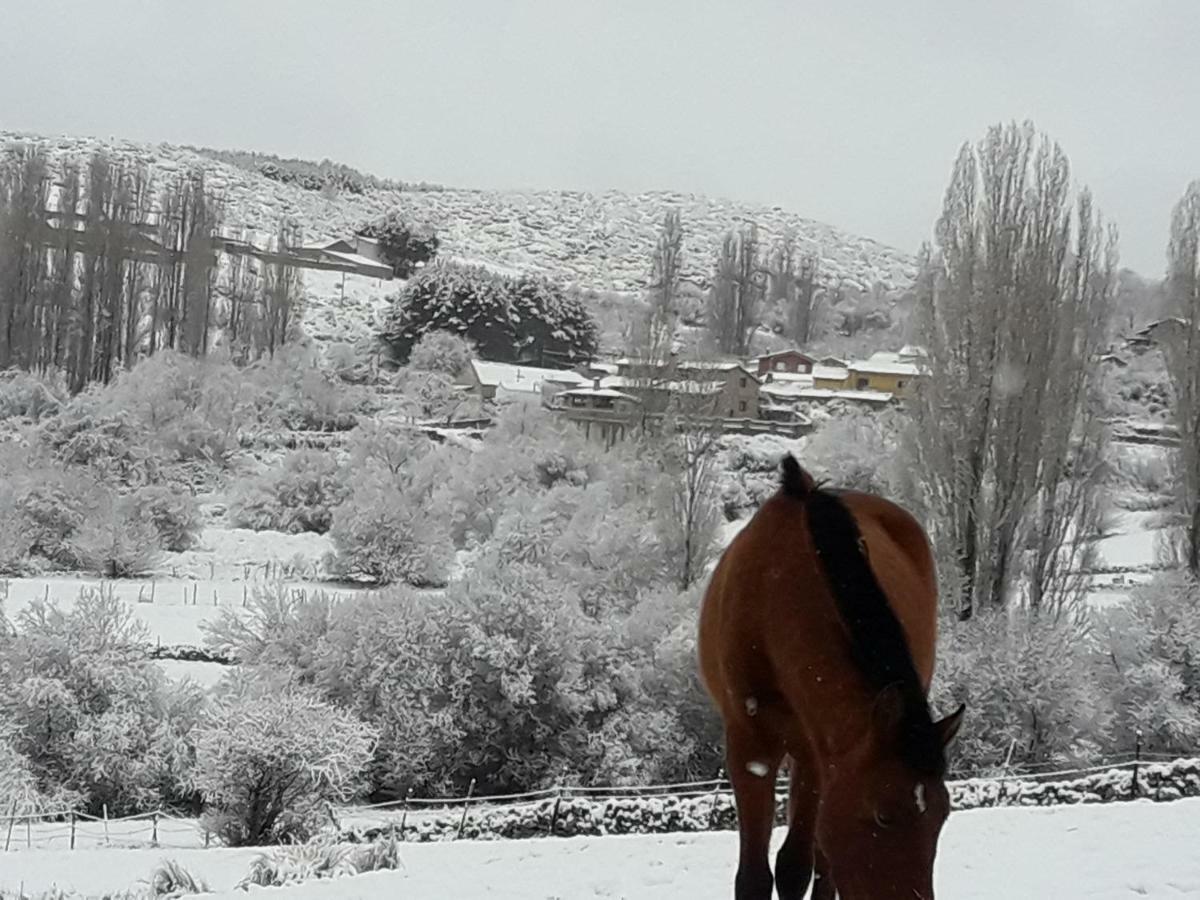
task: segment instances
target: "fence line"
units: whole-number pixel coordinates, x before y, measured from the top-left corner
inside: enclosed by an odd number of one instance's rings
[[[343,808],[338,812],[344,817],[399,810],[406,816],[412,806],[435,807],[462,807],[464,824],[470,806],[523,807],[554,799],[557,805],[564,799],[625,800],[663,798],[722,797],[733,793],[727,778],[648,785],[561,785],[545,789],[509,794],[474,796],[470,791],[464,796],[432,798],[412,798]],[[1,820],[0,832],[7,830],[5,849],[21,845],[32,846],[31,825],[39,824],[38,843],[69,838],[71,849],[75,849],[78,823],[104,823],[104,844],[111,847],[113,840],[146,844],[125,829],[114,835],[111,826],[142,822],[151,823],[150,846],[163,846],[159,833],[160,824],[174,823],[195,837],[203,836],[205,848],[209,846],[209,833],[197,819],[183,817],[164,808],[119,817],[97,816],[65,808],[28,813],[16,813],[15,807]],[[1051,770],[1032,773],[969,777],[949,780],[950,786],[984,782],[1045,781],[1074,778],[1104,772],[1118,772],[1132,769],[1136,775],[1141,767],[1199,760],[1200,755],[1185,756],[1151,753],[1126,755],[1134,758],[1090,766]],[[785,779],[776,782],[777,792],[784,793],[788,787]],[[25,834],[13,839],[17,824],[25,824]]]

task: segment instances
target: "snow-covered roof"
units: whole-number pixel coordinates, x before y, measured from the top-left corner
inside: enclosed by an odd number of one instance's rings
[[[784,349],[762,354],[754,359],[755,362],[773,359],[783,356],[793,355],[797,355],[811,361],[815,359],[812,355],[805,352],[797,348],[787,348]]]
[[[824,401],[838,399],[853,401],[861,401],[881,404],[889,402],[893,399],[893,394],[888,392],[865,390],[808,388],[802,388],[783,392],[775,391],[776,397],[785,397],[794,401]]]
[[[632,395],[610,388],[603,387],[599,388],[589,387],[591,388],[573,388],[560,392],[559,396],[567,397],[570,396],[580,396],[615,399],[622,399],[640,403],[639,399]]]
[[[509,392],[524,393],[541,393],[543,383],[586,385],[591,381],[575,371],[540,368],[480,360],[472,360],[471,365],[480,384]]]
[[[814,364],[811,374],[813,378],[842,381],[846,380],[849,376],[848,370],[844,368],[840,368],[822,364]]]
[[[866,360],[851,362],[848,368],[852,371],[879,374],[915,377],[920,374],[920,367],[914,363],[901,361],[899,354],[879,350]]]
[[[665,363],[642,359],[627,357],[622,357],[615,362],[619,366],[640,366],[660,368],[665,368],[672,363],[678,370],[694,370],[727,371],[743,367],[739,362],[703,360],[674,359],[669,363]]]
[[[623,376],[609,376],[601,380],[601,386],[614,389],[627,388],[636,389],[636,388],[671,391],[682,394],[694,394],[703,395],[721,392],[725,386],[724,382],[716,381],[703,382],[692,380],[679,380],[664,382],[656,381],[648,383],[636,379]]]

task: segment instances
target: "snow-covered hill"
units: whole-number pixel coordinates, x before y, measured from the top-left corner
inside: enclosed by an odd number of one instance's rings
[[[103,148],[115,157],[140,160],[164,175],[195,165],[204,166],[209,187],[227,198],[227,225],[273,233],[283,215],[296,218],[309,240],[344,236],[364,222],[397,207],[410,218],[438,229],[443,254],[511,270],[535,271],[595,290],[632,291],[645,284],[650,252],[665,210],[679,207],[685,230],[685,278],[701,285],[706,281],[717,246],[727,229],[753,220],[767,243],[792,227],[803,245],[822,254],[821,278],[868,290],[878,283],[892,290],[908,285],[916,273],[911,255],[775,207],[761,207],[692,194],[657,191],[634,194],[616,192],[450,190],[420,191],[371,189],[360,195],[344,193],[332,197],[268,179],[260,174],[178,146],[78,137],[47,137],[0,131],[0,143],[20,141],[43,144],[56,156],[82,156]]]

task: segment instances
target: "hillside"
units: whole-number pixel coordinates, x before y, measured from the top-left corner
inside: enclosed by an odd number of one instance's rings
[[[273,233],[281,217],[293,216],[311,240],[345,235],[361,223],[394,208],[437,229],[446,255],[500,268],[538,272],[588,289],[618,291],[638,290],[645,281],[649,254],[665,209],[680,207],[686,233],[686,279],[704,285],[716,247],[726,229],[746,221],[757,222],[767,243],[791,226],[805,247],[821,252],[823,280],[840,281],[867,290],[879,283],[889,289],[905,287],[916,273],[912,256],[864,237],[852,235],[776,207],[759,207],[699,195],[657,191],[634,194],[612,191],[589,193],[568,191],[400,190],[370,186],[361,194],[344,192],[333,196],[268,179],[247,164],[233,165],[196,150],[171,145],[77,137],[47,137],[0,131],[0,144],[15,141],[44,144],[55,155],[85,155],[104,148],[114,156],[139,159],[164,175],[195,165],[204,166],[209,186],[227,199],[227,226]],[[243,155],[229,153],[222,158],[240,159]]]

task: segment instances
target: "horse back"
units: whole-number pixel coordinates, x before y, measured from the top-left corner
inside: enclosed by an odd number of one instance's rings
[[[810,536],[804,503],[779,493],[766,502],[730,544],[715,569],[701,608],[699,649],[701,673],[711,695],[720,707],[734,714],[741,695],[748,691],[764,692],[783,676],[781,672],[839,672],[849,667],[847,634]],[[934,563],[924,529],[905,509],[881,497],[855,491],[838,491],[838,495],[858,524],[872,569],[906,635],[916,670],[926,690],[933,675],[937,620],[937,590]]]

